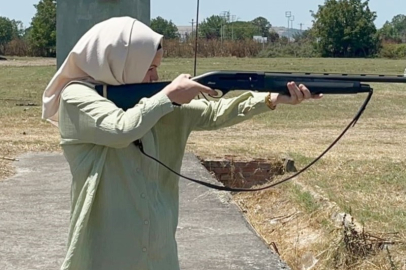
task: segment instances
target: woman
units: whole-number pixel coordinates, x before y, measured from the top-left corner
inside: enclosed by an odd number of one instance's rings
[[[145,151],[177,171],[180,170],[186,142],[192,130],[212,130],[237,124],[255,115],[273,110],[280,103],[297,104],[306,99],[313,98],[307,88],[293,83],[288,84],[291,97],[275,94],[247,92],[237,97],[213,102],[194,99],[199,92],[215,95],[214,91],[191,80],[190,75],[182,74],[155,96],[143,99],[131,109],[124,111],[94,91],[93,86],[97,82],[113,85],[157,81],[159,76],[157,71],[162,59],[161,36],[137,20],[127,17],[109,19],[94,26],[78,42],[46,88],[43,98],[43,117],[59,127],[63,152],[70,166],[72,177],[70,226],[67,253],[61,269],[79,270],[125,270],[130,269],[175,270],[179,268],[175,235],[178,219],[178,177],[150,159],[143,156],[133,142],[141,139]],[[174,102],[183,106],[172,106]]]

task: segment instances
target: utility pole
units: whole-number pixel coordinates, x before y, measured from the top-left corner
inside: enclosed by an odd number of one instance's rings
[[[290,38],[288,39],[293,39],[293,22],[295,19],[295,18],[293,15],[292,18],[289,20],[292,22],[291,25]]]
[[[194,29],[194,20],[193,18],[191,22],[192,26],[192,30],[190,34],[193,35]]]
[[[291,11],[286,11],[285,13],[285,17],[288,19],[288,23],[287,32],[289,36],[290,23],[290,19],[292,15],[291,12]],[[289,39],[288,39],[289,41],[291,40]]]
[[[298,25],[300,25],[300,29],[302,32],[302,26],[305,24],[301,23]]]
[[[231,17],[232,27],[232,40],[234,40],[234,30],[233,32],[234,24],[233,24],[236,20],[236,15],[232,15]]]
[[[293,21],[295,20],[295,16],[292,16],[290,20],[292,22],[291,25],[291,29],[293,29]]]
[[[226,22],[227,24],[230,20],[230,11],[224,11],[220,14],[220,18],[221,16]],[[224,34],[224,25],[222,20],[221,29],[221,39],[222,43],[225,35]]]
[[[287,29],[291,28],[290,27],[290,23],[289,22],[290,22],[290,18],[292,15],[291,16],[291,11],[286,11],[285,13],[285,17],[288,18],[288,26]]]

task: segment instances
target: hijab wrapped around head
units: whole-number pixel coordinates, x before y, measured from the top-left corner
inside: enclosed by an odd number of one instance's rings
[[[141,22],[131,17],[116,17],[104,21],[95,25],[86,33],[80,39],[69,54],[46,88],[43,94],[43,99],[42,118],[47,120],[56,125],[58,124],[58,112],[61,92],[69,82],[78,80],[90,82],[97,82],[112,85],[116,85],[136,83],[142,82],[155,56],[163,36],[157,33]]]

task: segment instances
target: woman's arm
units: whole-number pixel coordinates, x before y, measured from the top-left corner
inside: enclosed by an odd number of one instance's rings
[[[255,115],[275,109],[277,104],[287,104],[294,105],[299,104],[303,101],[309,99],[320,99],[323,94],[312,95],[308,88],[301,84],[298,87],[294,82],[290,82],[286,85],[289,91],[289,95],[282,95],[275,93],[261,93],[250,91],[244,93],[234,98],[226,99],[221,99],[217,102],[201,100],[193,100],[186,107],[186,115],[189,115],[191,130],[211,130],[226,127],[240,123],[251,118]]]
[[[144,136],[157,122],[160,118],[173,110],[173,106],[167,95],[161,92],[150,98],[146,98],[132,108],[125,111],[117,107],[110,101],[99,95],[90,87],[80,84],[72,84],[63,91],[61,98],[61,105],[59,113],[59,125],[62,139],[66,142],[73,143],[90,143],[118,148],[125,147]]]
[[[242,122],[251,118],[255,115],[271,111],[271,108],[266,104],[266,100],[269,96],[269,93],[259,93],[248,91],[236,97],[227,99],[223,98],[217,101],[195,100],[191,101],[189,104],[185,105],[183,109],[188,122],[192,130],[212,130],[231,126]]]

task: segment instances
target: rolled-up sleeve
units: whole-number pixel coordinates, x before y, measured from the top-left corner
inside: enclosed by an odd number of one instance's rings
[[[117,148],[127,147],[132,142],[144,136],[157,122],[160,118],[173,110],[173,106],[169,98],[161,92],[150,98],[145,98],[132,108],[124,111],[113,103],[98,94],[91,88],[87,86],[79,84],[72,84],[63,91],[61,98],[61,105],[59,113],[59,124],[62,140],[66,143],[90,143]]]
[[[234,98],[223,98],[217,101],[198,100],[194,100],[186,106],[186,114],[189,119],[191,130],[213,130],[230,126],[240,123],[251,118],[256,115],[270,111],[269,107],[266,105],[265,100],[269,93],[261,93],[248,91]]]

